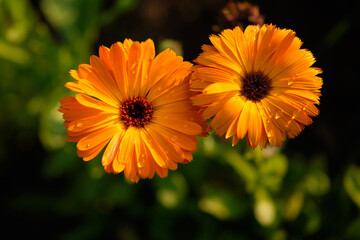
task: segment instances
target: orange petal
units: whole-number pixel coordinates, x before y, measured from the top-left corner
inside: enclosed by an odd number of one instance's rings
[[[96,157],[105,146],[108,142],[108,140],[107,140],[92,148],[91,149],[84,151],[78,150],[77,152],[78,156],[83,158],[84,161],[88,161],[91,160]]]
[[[153,122],[161,125],[189,135],[194,135],[194,136],[198,135],[202,133],[202,129],[201,126],[194,122],[192,122],[188,120],[179,119],[169,116],[154,116],[153,118]]]
[[[117,133],[110,141],[102,157],[102,165],[105,166],[112,164],[112,163],[116,158],[118,154],[121,138],[121,134],[119,133]]]
[[[85,136],[78,142],[77,147],[79,150],[84,151],[89,149],[95,147],[101,143],[113,137],[116,132],[116,127],[111,126],[111,127],[106,128],[97,130],[90,133]]]

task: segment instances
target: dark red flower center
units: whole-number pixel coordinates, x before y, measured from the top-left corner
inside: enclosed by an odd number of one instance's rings
[[[134,97],[126,99],[121,105],[120,112],[120,118],[125,126],[126,128],[130,126],[139,127],[137,128],[143,127],[150,122],[154,111],[152,104],[145,99],[147,98],[143,97],[139,96],[140,97]]]
[[[240,80],[242,80],[242,90],[239,92],[248,99],[254,102],[257,102],[267,96],[272,87],[271,86],[271,80],[261,72],[253,72],[251,73],[246,73],[244,77]]]

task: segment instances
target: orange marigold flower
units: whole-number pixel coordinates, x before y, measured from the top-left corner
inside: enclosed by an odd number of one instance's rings
[[[198,65],[193,67],[194,71],[191,85],[191,89],[198,93],[193,99],[193,103],[203,108],[203,119],[211,119],[210,129],[216,129],[216,133],[221,136],[225,135],[226,140],[231,137],[233,146],[242,138],[246,136],[248,144],[253,148],[258,146],[265,147],[268,141],[271,145],[280,146],[287,136],[294,139],[306,126],[312,123],[311,117],[317,116],[319,112],[314,104],[319,104],[320,90],[322,83],[322,79],[316,75],[320,73],[322,69],[311,67],[316,62],[311,52],[305,49],[300,49],[302,43],[292,30],[280,29],[272,25],[257,26],[249,25],[244,32],[237,26],[232,30],[226,29],[218,36],[210,36],[211,45],[203,45],[203,51],[195,61]]]
[[[77,142],[78,156],[87,161],[93,159],[107,145],[102,157],[102,164],[107,172],[119,173],[123,171],[128,179],[136,182],[141,178],[152,178],[155,172],[162,178],[167,176],[168,170],[176,170],[178,163],[189,163],[192,159],[192,153],[196,150],[198,143],[196,136],[203,134],[205,125],[201,117],[194,108],[190,100],[191,94],[189,86],[191,63],[183,61],[182,57],[178,56],[171,50],[167,49],[155,57],[154,42],[150,39],[141,43],[126,39],[123,43],[119,42],[108,48],[102,46],[99,50],[99,57],[91,55],[90,64],[81,64],[77,70],[69,71],[78,82],[68,82],[65,86],[71,90],[80,93],[73,97],[66,97],[61,100],[61,105],[59,109],[65,120],[64,124],[68,130],[68,141]]]

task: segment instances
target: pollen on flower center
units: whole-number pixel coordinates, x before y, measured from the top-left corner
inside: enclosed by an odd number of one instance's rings
[[[246,73],[244,77],[241,79],[242,83],[242,90],[239,92],[248,99],[254,102],[257,102],[267,96],[272,87],[271,86],[271,80],[261,72],[253,72],[251,73]]]
[[[120,118],[125,126],[126,128],[130,126],[139,127],[137,128],[143,127],[151,121],[152,115],[154,110],[152,105],[151,103],[147,101],[145,97],[140,96],[138,97],[134,97],[126,99],[121,105],[120,112]]]

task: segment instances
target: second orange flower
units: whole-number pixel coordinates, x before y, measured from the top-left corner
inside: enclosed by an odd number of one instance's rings
[[[193,99],[194,104],[200,106],[203,110],[203,119],[211,119],[210,128],[215,129],[217,134],[226,138],[232,137],[233,145],[246,136],[248,144],[253,148],[258,146],[262,148],[266,146],[267,142],[275,146],[280,146],[286,137],[293,138],[299,134],[306,126],[312,123],[311,117],[317,116],[319,112],[315,104],[319,104],[320,90],[323,80],[316,75],[322,72],[319,68],[312,67],[315,61],[311,52],[300,48],[302,43],[292,30],[280,29],[272,25],[265,25],[261,26],[250,25],[243,32],[239,27],[225,30],[218,36],[210,36],[211,45],[203,45],[203,51],[195,61],[198,65],[194,67],[194,71],[191,88],[197,95]]]

